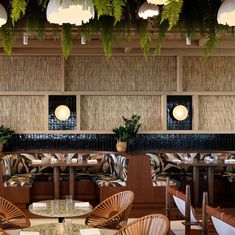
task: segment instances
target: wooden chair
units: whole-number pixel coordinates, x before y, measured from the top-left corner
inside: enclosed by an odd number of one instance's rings
[[[211,217],[211,221],[212,221],[214,226],[217,233],[215,234],[224,235],[234,235],[235,233],[235,217],[234,217],[230,215],[226,214],[218,209],[207,205],[205,207],[205,212],[203,220],[203,226],[204,234],[211,234],[211,231],[210,233],[209,229],[208,221],[210,221],[208,217],[208,216]]]
[[[185,226],[185,235],[196,234],[201,234],[202,232],[202,222],[200,222],[196,216],[194,208],[191,205],[191,201],[190,186],[186,184],[186,190],[185,194],[172,187],[169,186],[169,178],[167,178],[166,183],[166,215],[169,220],[171,215],[170,213],[172,208],[171,207],[172,202],[171,197],[172,196],[175,203],[177,207],[183,216],[185,221],[183,223]],[[193,231],[190,226],[196,226],[200,226],[201,230],[194,229]]]
[[[115,229],[119,229],[125,225],[126,225],[129,215],[134,197],[134,193],[131,191],[124,191],[113,195],[102,202],[93,209],[91,213],[87,216],[85,220],[85,224],[92,227],[111,228]]]
[[[30,226],[30,222],[26,215],[17,207],[13,204],[7,200],[1,197],[0,198],[0,234],[6,234],[8,233],[3,231],[6,229],[18,229],[25,228]]]
[[[167,217],[161,214],[151,214],[137,219],[123,227],[123,228],[114,234],[115,235],[150,235],[155,234],[160,235],[164,235],[168,234],[169,228],[169,221]]]

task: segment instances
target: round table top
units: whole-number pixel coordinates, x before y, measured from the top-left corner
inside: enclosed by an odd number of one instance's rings
[[[75,207],[75,203],[78,203],[82,201],[70,200],[70,201],[63,199],[56,199],[54,200],[49,200],[41,201],[34,203],[30,204],[28,210],[33,214],[40,215],[38,216],[53,217],[74,217],[84,215],[89,213],[92,211],[92,207],[89,203],[89,207]]]
[[[48,235],[68,235],[68,231],[66,231],[64,224],[60,223],[49,223],[45,224],[35,225],[28,228],[23,229],[23,231],[34,232],[39,232],[39,234]],[[80,229],[85,229],[90,228],[89,226],[78,224],[72,224],[72,227],[70,231],[69,232],[70,235],[79,235],[80,233]]]

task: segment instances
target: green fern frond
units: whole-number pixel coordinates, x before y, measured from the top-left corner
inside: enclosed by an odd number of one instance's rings
[[[126,5],[126,0],[114,0],[112,1],[113,7],[113,13],[115,20],[114,25],[119,21],[121,20],[123,7]]]
[[[107,15],[112,16],[113,14],[113,10],[112,1],[110,0],[93,0],[93,3],[97,11],[98,15],[98,19],[103,15]]]
[[[214,35],[211,35],[205,46],[204,51],[204,56],[207,58],[210,54],[214,48],[215,48],[219,41],[219,40],[216,34],[212,34]]]
[[[112,53],[112,36],[113,22],[114,21],[110,20],[106,22],[102,31],[102,37],[104,52],[106,58],[109,59],[111,57]]]
[[[61,40],[62,38],[61,44],[63,52],[63,54],[66,61],[71,51],[72,47],[72,42],[71,25],[69,24],[63,24],[62,36]]]
[[[4,26],[0,27],[0,35],[2,43],[4,48],[4,52],[9,56],[13,55],[12,54],[12,45],[15,40],[17,36],[17,30],[16,28],[8,29]]]
[[[163,23],[159,25],[159,34],[157,40],[156,48],[154,53],[156,54],[154,55],[160,55],[161,46],[163,41],[165,37],[165,34],[167,30],[169,25],[168,22],[169,21],[164,21]]]
[[[13,26],[14,24],[14,23],[18,21],[22,15],[23,16],[25,14],[26,8],[27,5],[26,0],[12,0],[11,3],[12,8],[11,10],[11,14],[10,14],[12,21]]]
[[[140,40],[141,47],[143,50],[143,52],[145,57],[148,56],[150,48],[151,42],[151,36],[152,36],[150,32],[148,31],[147,31],[141,35]]]
[[[164,20],[168,20],[169,22],[169,30],[175,25],[176,25],[179,19],[183,4],[183,0],[169,0],[169,3],[166,5],[164,5],[163,10],[161,17],[161,24]]]
[[[148,56],[151,44],[152,34],[150,33],[149,26],[149,22],[147,21],[138,21],[140,22],[135,22],[137,23],[136,26],[137,33],[139,34],[140,40],[140,45],[143,51],[145,57]]]

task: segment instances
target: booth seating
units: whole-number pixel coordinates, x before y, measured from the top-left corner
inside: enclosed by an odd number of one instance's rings
[[[109,154],[106,155],[102,153],[100,154],[92,154],[80,155],[77,153],[60,154],[54,153],[49,154],[47,153],[34,154],[22,153],[17,154],[10,154],[2,157],[1,162],[3,181],[4,187],[15,187],[19,186],[32,187],[34,181],[53,181],[53,172],[51,167],[47,167],[35,168],[29,164],[32,160],[46,158],[55,158],[59,160],[63,160],[75,158],[79,158],[83,160],[97,159],[100,163],[100,167],[87,167],[79,168],[76,172],[76,179],[81,180],[84,178],[89,178],[95,183],[99,186],[126,186],[127,175],[128,171],[128,161],[127,157],[121,155]],[[68,168],[61,168],[61,180],[65,180],[68,179]]]
[[[181,162],[188,161],[196,159],[197,160],[203,160],[207,157],[212,158],[217,158],[218,160],[231,159],[235,158],[234,153],[147,153],[146,155],[149,157],[151,169],[152,179],[153,186],[166,186],[166,178],[169,177],[171,186],[176,185],[181,181],[192,181],[192,169],[190,168],[185,169],[178,164]],[[234,170],[232,167],[227,167],[225,170],[224,167],[216,167],[215,172],[216,176],[223,177],[227,172],[227,175]],[[207,177],[207,174],[204,168],[201,172],[201,179]],[[230,174],[229,180],[233,180],[232,179]]]

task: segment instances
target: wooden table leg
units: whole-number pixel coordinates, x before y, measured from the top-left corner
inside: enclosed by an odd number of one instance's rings
[[[54,180],[53,178],[54,182],[54,199],[59,199],[60,197],[60,172],[59,172],[60,170],[58,166],[54,166],[53,168],[54,178],[53,176]]]
[[[214,168],[213,166],[209,166],[208,169],[208,186],[209,198],[209,202],[212,206],[214,203]]]
[[[70,166],[69,169],[69,194],[73,196],[74,199],[74,192],[75,178],[75,168],[74,166]]]
[[[199,167],[195,166],[193,168],[193,188],[194,202],[195,206],[198,206],[199,202]]]

